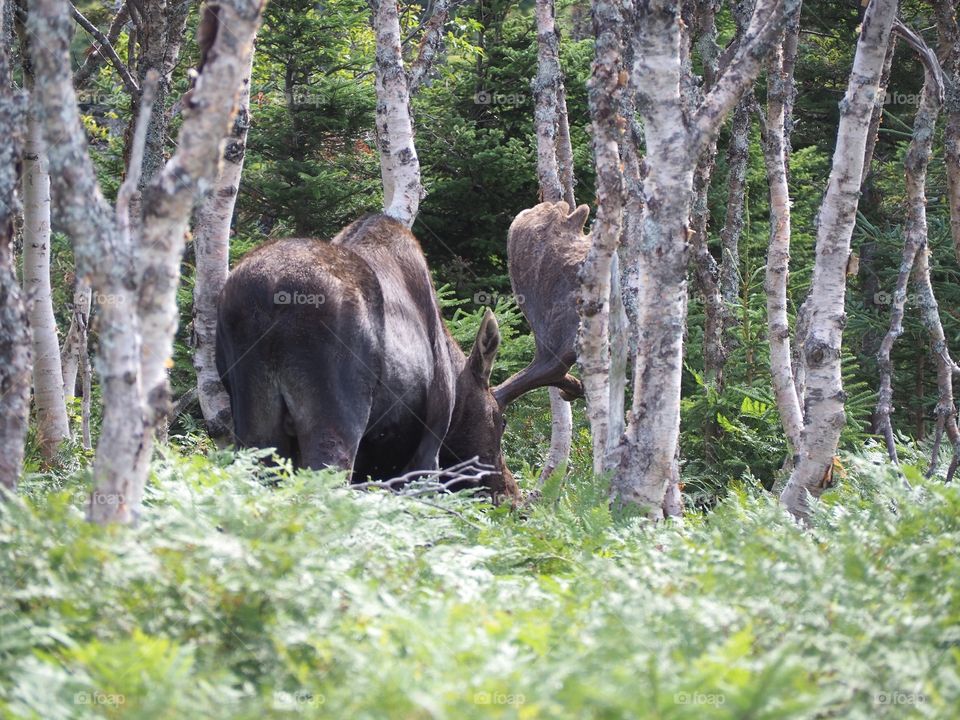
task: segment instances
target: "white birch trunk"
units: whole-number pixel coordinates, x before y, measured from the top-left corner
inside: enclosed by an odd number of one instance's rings
[[[39,103],[44,111],[44,128],[61,219],[73,238],[79,276],[91,278],[100,308],[100,351],[98,359],[104,403],[102,428],[93,469],[95,488],[90,500],[89,517],[98,522],[129,522],[137,516],[146,480],[153,433],[169,401],[166,375],[176,323],[176,293],[180,258],[190,212],[198,191],[207,189],[216,176],[221,141],[229,125],[263,7],[257,0],[221,0],[215,11],[208,6],[200,22],[200,49],[204,62],[194,88],[185,99],[185,118],[176,154],[143,193],[143,232],[135,267],[128,209],[139,176],[150,108],[141,108],[143,122],[138,123],[129,173],[118,199],[116,215],[106,204],[94,177],[69,72],[70,16],[65,5],[54,0],[33,0],[27,28],[38,41],[31,51]]]
[[[376,38],[375,83],[377,97],[376,116],[377,139],[381,162],[381,173],[384,191],[384,213],[409,226],[413,226],[424,193],[421,181],[420,166],[415,146],[410,94],[403,62],[397,0],[372,0],[374,11],[373,26]]]
[[[4,491],[15,492],[22,469],[25,441],[28,429],[31,376],[30,339],[27,319],[20,286],[15,272],[13,247],[15,217],[17,210],[16,188],[18,183],[17,170],[23,141],[21,128],[24,124],[26,106],[24,95],[15,90],[12,82],[9,49],[14,46],[7,30],[12,27],[14,4],[11,0],[0,0],[0,137],[4,138],[0,146],[0,387],[4,388],[0,396],[0,501]]]
[[[950,212],[950,224],[956,257],[960,263],[960,25],[958,19],[955,0],[933,0],[939,39],[939,55],[942,60],[947,89],[944,110],[946,122],[944,133],[944,155],[947,177],[947,193]]]
[[[644,212],[638,261],[639,303],[639,339],[634,378],[633,410],[621,445],[619,467],[613,481],[613,492],[621,501],[644,507],[652,519],[661,518],[667,489],[679,479],[677,459],[684,328],[686,317],[686,273],[695,164],[703,151],[712,144],[722,122],[754,80],[767,53],[789,20],[799,11],[799,0],[760,0],[737,52],[690,117],[685,107],[680,16],[676,3],[652,0],[637,8],[637,34],[633,73],[635,85],[640,90],[638,108],[644,119],[647,173],[644,183]]]
[[[781,496],[784,506],[799,519],[808,518],[810,510],[808,496],[818,497],[831,481],[833,464],[845,418],[841,371],[842,330],[845,323],[845,283],[851,236],[855,223],[869,125],[891,30],[898,6],[897,0],[872,0],[864,18],[847,92],[841,104],[841,116],[836,149],[827,192],[820,209],[817,239],[816,260],[810,294],[806,302],[808,310],[808,328],[802,351],[805,368],[805,420],[798,461]]]
[[[248,129],[250,125],[250,77],[253,55],[245,73],[239,97],[237,114],[226,140],[224,155],[219,174],[211,192],[198,211],[194,231],[194,241],[196,260],[196,275],[194,291],[193,328],[194,364],[197,375],[198,399],[210,436],[220,443],[232,440],[232,421],[230,400],[220,378],[215,359],[215,347],[217,316],[217,300],[228,275],[231,222],[241,179]]]
[[[764,286],[766,297],[768,336],[772,384],[779,414],[792,454],[796,454],[800,447],[803,419],[801,407],[794,379],[787,302],[791,232],[791,208],[787,172],[787,102],[793,91],[793,76],[786,68],[790,68],[782,46],[776,50],[768,66],[767,108],[764,153],[770,200],[770,235]]]
[[[596,37],[595,54],[588,89],[597,177],[598,216],[591,235],[592,245],[581,269],[579,308],[581,321],[578,339],[578,355],[592,436],[594,473],[601,476],[609,467],[611,412],[610,403],[611,367],[610,346],[611,278],[614,267],[613,260],[621,235],[624,199],[620,152],[624,123],[619,111],[626,78],[621,62],[623,53],[622,28],[625,17],[621,0],[593,0],[593,18]]]
[[[78,280],[74,289],[71,318],[71,323],[64,341],[61,352],[61,360],[64,398],[68,404],[73,401],[76,395],[76,385],[82,362],[82,356],[88,352],[88,328],[91,305],[91,291],[89,286],[86,282]]]
[[[573,191],[572,154],[559,59],[559,44],[555,26],[555,10],[553,0],[537,0],[535,8],[538,40],[538,73],[532,84],[535,103],[535,128],[537,140],[537,167],[541,200],[554,202],[564,198],[570,208],[576,208]],[[548,387],[551,412],[551,438],[550,445],[540,477],[541,484],[557,469],[568,462],[572,444],[573,421],[571,403],[563,399],[558,388]]]
[[[65,403],[57,326],[53,309],[50,276],[51,210],[49,170],[45,155],[41,129],[35,113],[30,112],[23,166],[23,279],[31,333],[33,360],[33,386],[39,449],[46,462],[54,462],[60,444],[70,436],[69,422]]]

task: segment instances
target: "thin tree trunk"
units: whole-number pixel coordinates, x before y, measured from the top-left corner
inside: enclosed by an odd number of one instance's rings
[[[851,238],[855,223],[869,125],[891,30],[897,11],[897,0],[872,0],[864,18],[848,89],[843,101],[836,149],[827,192],[820,209],[817,239],[817,252],[810,294],[805,304],[809,307],[808,330],[803,347],[806,384],[805,406],[806,414],[798,461],[780,499],[790,512],[802,520],[809,516],[808,496],[818,497],[831,481],[833,464],[845,418],[841,371],[842,330],[845,323],[845,280]]]
[[[50,177],[43,144],[41,127],[32,108],[29,118],[22,177],[24,226],[23,231],[23,280],[32,340],[34,405],[36,409],[38,444],[42,457],[48,462],[55,461],[60,444],[70,436],[69,421],[66,411],[57,327],[53,309],[50,275],[51,240],[50,201]]]
[[[660,519],[667,490],[679,477],[677,458],[684,327],[686,316],[686,280],[688,227],[697,159],[713,143],[723,121],[753,81],[787,20],[799,10],[799,0],[760,0],[733,58],[691,114],[681,91],[684,65],[678,9],[674,3],[652,0],[637,7],[635,56],[632,76],[640,92],[638,106],[644,120],[647,172],[644,183],[645,204],[638,264],[640,341],[637,352],[632,413],[621,445],[619,466],[613,482],[613,492],[622,502],[644,506],[652,519]]]
[[[148,72],[153,71],[158,74],[158,82],[148,127],[139,190],[144,189],[149,181],[162,169],[166,161],[165,152],[170,118],[166,111],[167,99],[171,89],[172,75],[178,63],[187,19],[193,0],[153,0],[138,6],[143,12],[134,14],[139,50],[135,64],[138,84],[142,88]],[[140,109],[139,96],[132,98],[133,111],[128,131],[132,137]],[[138,199],[133,200],[134,213],[139,211]],[[134,228],[139,225],[139,217],[133,217]],[[127,147],[128,155],[130,149],[128,141]]]
[[[223,159],[217,180],[198,212],[194,229],[194,242],[196,261],[193,320],[194,366],[196,370],[199,402],[210,436],[219,443],[231,442],[233,434],[233,426],[230,402],[216,366],[215,347],[217,316],[217,300],[228,275],[231,223],[241,178],[248,130],[250,126],[250,77],[253,55],[246,70],[238,101],[238,109],[231,130],[226,139]]]
[[[0,146],[0,488],[11,492],[15,491],[23,467],[24,445],[28,429],[31,376],[30,339],[28,322],[19,283],[15,273],[13,248],[15,219],[17,210],[16,191],[23,139],[21,132],[26,114],[25,96],[15,90],[12,83],[9,50],[13,45],[8,29],[12,27],[13,4],[12,0],[0,0],[0,136],[4,139]]]
[[[620,108],[626,73],[621,64],[623,53],[622,28],[625,18],[621,0],[593,0],[593,18],[596,40],[591,77],[587,84],[597,176],[598,216],[591,235],[592,244],[581,269],[581,286],[579,304],[581,323],[578,339],[578,355],[592,436],[594,473],[601,476],[609,467],[611,362],[610,351],[610,303],[614,254],[620,239],[624,201],[620,151],[623,123]]]
[[[384,212],[410,227],[415,220],[424,191],[421,181],[420,166],[415,147],[410,95],[403,63],[397,0],[370,0],[374,11],[373,25],[376,38],[375,82],[377,96],[376,117],[377,138],[381,162],[381,173],[384,191]]]
[[[944,108],[946,122],[944,133],[944,157],[947,174],[947,192],[950,211],[950,226],[957,260],[960,261],[960,26],[957,15],[955,0],[933,0],[939,38],[939,54],[942,60],[947,89]]]
[[[914,273],[914,286],[917,291],[921,320],[928,331],[937,367],[938,403],[936,409],[936,427],[934,445],[928,475],[932,476],[937,470],[939,458],[939,449],[944,431],[953,449],[953,458],[946,477],[947,483],[952,480],[960,459],[960,430],[957,419],[957,407],[954,400],[953,381],[954,374],[960,374],[960,370],[950,354],[933,289],[930,276],[929,259],[929,246],[923,246],[918,253],[916,267]]]
[[[749,143],[753,97],[752,93],[747,93],[733,112],[730,142],[727,153],[728,179],[727,210],[721,236],[722,257],[719,270],[719,284],[723,307],[723,330],[728,351],[733,340],[730,336],[730,329],[735,323],[735,316],[732,309],[739,299],[740,283],[740,260],[739,245],[745,225],[746,191],[746,173],[749,160]]]
[[[64,398],[68,404],[76,397],[76,386],[82,360],[82,356],[88,352],[87,335],[91,305],[91,293],[89,285],[81,280],[77,280],[74,290],[71,317],[71,323],[61,350],[61,361]]]
[[[785,71],[792,66],[785,54],[786,43],[776,50],[768,65],[768,80],[766,125],[764,141],[764,153],[770,196],[770,237],[765,278],[768,333],[772,382],[778,411],[793,455],[800,449],[803,418],[799,397],[794,380],[787,303],[791,230],[791,208],[787,172],[787,147],[786,130],[788,123],[786,112],[788,98],[793,94],[793,76]]]
[[[555,10],[553,0],[536,0],[536,16],[538,47],[538,72],[532,84],[535,105],[534,116],[537,141],[537,172],[542,200],[554,202],[564,198],[571,210],[576,207],[573,190],[572,153],[559,57],[559,40],[555,26]],[[568,463],[572,442],[573,418],[571,404],[563,399],[558,388],[548,387],[552,420],[550,446],[540,478],[542,484],[556,469]]]
[[[898,459],[891,417],[893,410],[893,367],[891,352],[895,342],[903,332],[903,320],[908,284],[914,273],[922,295],[924,281],[929,282],[929,271],[926,261],[928,234],[927,229],[925,188],[939,106],[931,75],[927,73],[920,104],[913,126],[913,137],[905,159],[907,214],[904,236],[904,244],[899,272],[892,299],[890,326],[881,344],[878,359],[881,380],[875,415],[879,431],[883,434],[891,461],[897,463]],[[919,255],[923,257],[924,272],[914,266]],[[936,302],[933,298],[931,288],[929,300],[936,316]],[[952,388],[950,393],[952,407]]]

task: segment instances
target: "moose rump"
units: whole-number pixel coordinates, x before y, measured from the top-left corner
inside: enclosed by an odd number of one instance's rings
[[[422,249],[406,226],[384,215],[368,215],[350,225],[329,242],[313,239],[276,240],[250,252],[230,274],[219,300],[216,355],[218,370],[230,397],[237,444],[248,447],[272,447],[300,468],[338,467],[353,472],[353,479],[383,479],[418,470],[437,470],[440,462],[465,460],[475,455],[497,468],[491,490],[500,491],[508,475],[500,453],[500,427],[493,438],[475,418],[477,405],[498,407],[489,388],[489,373],[500,340],[492,313],[485,320],[473,352],[468,359],[445,330]],[[450,438],[452,420],[466,415],[472,430]],[[460,458],[449,447],[473,454]],[[491,417],[486,425],[502,422],[499,417]]]

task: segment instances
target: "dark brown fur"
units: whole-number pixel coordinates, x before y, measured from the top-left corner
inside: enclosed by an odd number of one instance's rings
[[[330,242],[313,239],[276,240],[249,253],[232,272],[220,297],[217,339],[217,365],[230,396],[238,445],[273,448],[302,468],[338,467],[352,471],[354,480],[389,478],[417,470],[432,471],[475,456],[499,469],[483,482],[494,494],[518,495],[515,483],[506,467],[499,447],[504,421],[488,384],[500,337],[493,314],[486,315],[471,355],[467,357],[445,329],[422,249],[407,227],[383,215],[369,215],[348,226]]]

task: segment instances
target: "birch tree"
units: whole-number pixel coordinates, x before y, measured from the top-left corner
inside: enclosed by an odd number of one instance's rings
[[[842,332],[845,321],[845,281],[851,238],[855,223],[868,131],[890,35],[898,4],[896,0],[872,0],[863,19],[852,71],[846,94],[840,105],[841,113],[835,152],[826,194],[820,208],[817,231],[816,258],[810,293],[805,304],[807,328],[802,348],[805,383],[805,414],[797,463],[781,496],[784,507],[802,520],[810,515],[809,497],[819,497],[831,480],[834,458],[845,421],[844,397],[841,375],[841,354]]]
[[[14,3],[10,0],[0,0],[0,136],[5,140],[0,145],[0,489],[15,491],[22,469],[25,441],[28,428],[31,366],[28,324],[20,286],[15,272],[13,247],[17,206],[18,169],[23,140],[21,131],[26,115],[25,97],[13,88],[9,49],[13,47],[12,34]]]
[[[892,299],[890,327],[884,338],[878,355],[881,380],[876,413],[877,422],[884,437],[890,458],[895,463],[899,462],[891,416],[893,412],[893,367],[891,351],[896,340],[902,334],[908,284],[912,278],[917,297],[921,320],[929,334],[937,368],[938,402],[936,408],[936,426],[929,475],[937,470],[942,439],[946,435],[953,450],[953,460],[948,471],[948,479],[952,479],[960,454],[960,432],[953,390],[953,376],[958,369],[950,354],[930,276],[928,230],[926,210],[926,179],[933,148],[937,120],[945,95],[944,76],[937,57],[918,34],[898,22],[893,27],[918,54],[925,67],[925,79],[919,107],[915,117],[911,142],[904,160],[907,212],[901,263]]]
[[[48,462],[54,461],[60,444],[71,436],[65,402],[57,325],[54,313],[50,275],[51,247],[51,218],[50,179],[41,130],[35,108],[31,108],[27,129],[22,178],[23,212],[23,280],[31,334],[33,362],[33,388],[39,449],[43,458]]]
[[[216,368],[215,349],[217,314],[217,300],[228,275],[231,224],[242,172],[248,130],[251,122],[250,107],[250,83],[253,53],[241,82],[237,113],[224,143],[224,155],[218,176],[211,191],[199,209],[194,227],[194,243],[196,262],[193,314],[193,345],[199,403],[210,435],[219,442],[230,441],[233,431],[230,401]]]
[[[402,53],[400,27],[397,0],[371,0],[376,47],[375,69],[376,105],[376,129],[384,194],[383,205],[385,213],[410,227],[415,220],[424,191],[421,181],[420,166],[415,146],[410,94]]]
[[[593,4],[597,37],[596,66],[608,84],[610,94],[619,93],[629,77],[636,89],[646,149],[642,221],[629,224],[640,237],[631,240],[639,250],[637,256],[639,338],[634,373],[633,404],[624,437],[617,450],[612,491],[620,501],[645,507],[652,518],[662,517],[666,491],[680,477],[677,463],[683,334],[686,316],[686,275],[694,174],[701,153],[712,143],[724,119],[756,77],[764,59],[788,19],[800,9],[798,0],[760,0],[744,35],[711,89],[692,109],[682,91],[684,67],[681,18],[677,3],[652,1],[631,7],[599,0]],[[603,322],[590,322],[589,315],[603,311],[603,282],[606,258],[615,250],[618,232],[596,232],[593,260],[583,270],[590,291],[582,304],[581,359],[589,406],[607,391],[607,385],[587,381],[587,365],[600,373],[609,363]],[[598,175],[610,167],[612,192],[598,192],[601,216],[618,228],[622,210],[615,146],[623,137],[615,128],[624,123],[613,112],[600,116],[592,109],[595,126],[607,127],[602,145],[595,133],[595,144],[611,161],[598,160]],[[616,67],[616,27],[623,17],[635,48],[632,69]],[[595,414],[590,414],[592,432],[603,431]]]
[[[950,225],[956,257],[960,262],[960,26],[957,13],[956,4],[953,0],[932,0],[936,20],[939,42],[939,54],[941,58],[945,77],[946,91],[944,109],[945,118],[944,139],[944,156],[947,178],[947,192],[950,214]]]
[[[555,24],[555,6],[553,0],[537,0],[535,9],[538,51],[538,72],[532,83],[537,144],[537,171],[541,200],[551,202],[565,200],[570,208],[576,208],[574,189],[573,164],[562,71],[559,59],[559,37]],[[550,476],[555,470],[568,462],[572,443],[573,418],[571,404],[563,399],[558,388],[548,387],[551,412],[551,438],[550,447],[540,476],[541,482]]]
[[[766,297],[768,336],[772,384],[779,414],[791,452],[795,454],[800,446],[803,421],[800,399],[794,380],[787,302],[791,233],[791,205],[788,182],[788,159],[790,118],[789,114],[795,92],[793,71],[796,59],[799,25],[798,21],[787,30],[783,41],[768,61],[767,76],[767,109],[764,121],[763,148],[770,202],[770,231],[764,286]]]
[[[198,194],[208,189],[216,175],[222,140],[231,121],[241,81],[248,66],[253,40],[261,18],[262,3],[257,0],[225,0],[205,7],[198,30],[201,64],[192,89],[183,102],[185,118],[175,154],[143,191],[142,228],[134,236],[128,211],[139,178],[152,99],[147,87],[131,149],[128,172],[114,209],[106,203],[98,186],[88,152],[69,72],[70,17],[65,5],[55,0],[36,0],[30,5],[28,28],[39,41],[31,50],[54,187],[54,196],[63,223],[72,238],[80,277],[88,278],[101,299],[99,370],[104,403],[101,434],[93,469],[95,488],[88,508],[91,519],[100,522],[129,522],[137,516],[147,475],[154,430],[162,422],[170,402],[166,368],[170,360],[177,316],[176,299],[180,262],[190,210]]]

